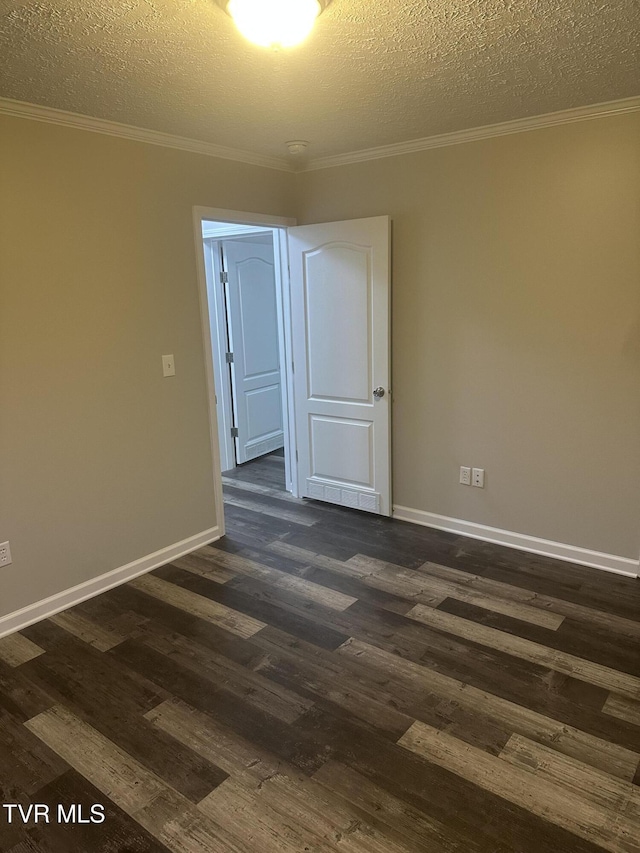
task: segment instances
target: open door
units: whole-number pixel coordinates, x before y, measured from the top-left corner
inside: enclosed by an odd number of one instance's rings
[[[273,245],[236,241],[225,241],[222,245],[227,277],[228,312],[232,398],[234,412],[236,459],[238,465],[282,447],[284,442],[277,304]]]
[[[384,216],[357,220],[288,228],[289,244],[294,385],[299,495],[385,515],[391,515],[389,347],[390,341],[390,217]]]

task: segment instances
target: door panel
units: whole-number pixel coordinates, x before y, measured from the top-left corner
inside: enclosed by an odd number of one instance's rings
[[[240,241],[223,242],[223,251],[228,277],[227,289],[230,348],[233,353],[233,361],[231,365],[234,418],[238,433],[236,440],[236,460],[240,464],[284,445],[276,291],[273,250],[271,246]]]
[[[390,476],[389,299],[390,224],[388,217],[288,228],[289,239],[297,449],[299,457],[299,494],[386,515],[391,513]],[[377,399],[372,392],[380,385],[385,395]]]
[[[277,384],[251,390],[246,393],[247,434],[249,442],[281,431],[282,425],[282,402],[280,385]]]
[[[310,419],[311,431],[310,476],[328,479],[340,480],[369,488],[374,487],[372,462],[373,426],[370,422],[321,417],[312,415]]]
[[[245,380],[279,372],[280,367],[279,362],[275,289],[275,281],[273,271],[273,257],[269,260],[252,257],[236,262],[235,274],[237,278],[241,330],[242,328],[241,342],[244,360]],[[237,256],[237,251],[229,254]]]
[[[371,361],[371,298],[370,251],[361,247],[331,244],[304,255],[304,280],[307,332],[306,351],[310,397],[368,402],[371,390],[368,366]],[[362,319],[355,327],[351,324],[353,316]]]

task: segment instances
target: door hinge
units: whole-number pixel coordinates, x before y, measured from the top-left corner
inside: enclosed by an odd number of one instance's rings
[[[228,272],[226,271],[221,271],[220,274],[220,280],[222,284],[228,283]]]
[[[295,373],[295,364],[293,360],[292,361],[291,365],[292,371],[292,373]]]
[[[225,357],[228,364],[234,363],[234,354],[231,352],[227,352]]]
[[[232,427],[230,431],[231,433],[231,437],[234,438],[238,438],[239,436],[239,432],[237,427]]]
[[[296,462],[298,462],[298,451],[296,448],[295,454]]]

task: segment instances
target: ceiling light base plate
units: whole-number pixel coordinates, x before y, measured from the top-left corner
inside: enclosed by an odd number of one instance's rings
[[[302,140],[293,140],[285,143],[288,149],[290,154],[299,156],[305,152],[309,145],[308,141]]]
[[[332,0],[316,0],[319,4],[320,8],[320,14],[329,6]],[[229,0],[216,0],[217,4],[226,12],[228,13]]]

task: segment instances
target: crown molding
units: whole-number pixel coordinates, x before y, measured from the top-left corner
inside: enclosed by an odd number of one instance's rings
[[[57,109],[15,100],[0,98],[0,114],[34,120],[73,128],[189,152],[288,172],[294,171],[294,167],[282,158],[229,148],[206,142],[177,136]]]
[[[640,110],[640,96],[581,107],[459,131],[346,153],[311,160],[302,171],[311,171],[352,164],[470,142],[598,118],[634,112]]]
[[[293,164],[282,158],[220,146],[213,143],[181,137],[21,101],[0,98],[0,114],[55,124],[136,141],[287,172],[306,172],[363,162],[534,130],[598,118],[640,111],[640,96],[581,107],[469,129],[314,159],[301,168],[299,164]]]

